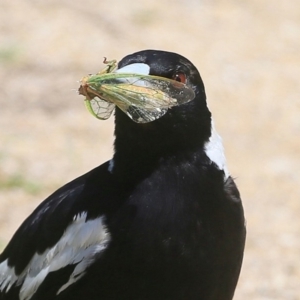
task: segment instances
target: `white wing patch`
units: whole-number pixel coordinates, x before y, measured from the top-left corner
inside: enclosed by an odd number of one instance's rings
[[[56,245],[48,249],[42,254],[35,254],[27,266],[21,274],[17,276],[13,267],[8,266],[7,260],[0,264],[0,287],[1,291],[8,291],[15,282],[17,286],[22,284],[19,296],[21,300],[29,300],[50,272],[56,271],[69,265],[77,265],[70,276],[69,281],[60,288],[57,294],[62,291],[82,277],[85,273],[86,268],[93,263],[99,253],[106,248],[110,240],[110,235],[103,221],[103,217],[98,218],[86,221],[87,213],[84,212],[75,216],[72,223],[66,229],[63,235]]]
[[[224,149],[221,137],[218,134],[215,128],[213,118],[212,120],[211,135],[208,142],[205,143],[204,147],[206,155],[209,157],[211,161],[215,163],[219,168],[219,169],[224,171],[225,175],[224,182],[229,176],[229,172],[227,168],[225,155],[224,153]]]
[[[3,291],[8,291],[12,285],[12,284],[18,280],[18,275],[17,277],[14,271],[14,268],[10,268],[8,265],[8,260],[4,260],[0,265],[0,290]]]

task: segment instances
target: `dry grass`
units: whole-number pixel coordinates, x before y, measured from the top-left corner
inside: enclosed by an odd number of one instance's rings
[[[108,159],[112,155],[113,121],[100,122],[90,116],[83,107],[82,98],[76,95],[77,80],[87,73],[94,73],[100,69],[103,56],[120,59],[128,53],[149,48],[170,50],[186,56],[197,65],[206,84],[209,104],[226,147],[228,162],[232,175],[236,177],[242,194],[248,222],[248,239],[241,279],[235,296],[235,300],[300,299],[300,202],[298,188],[300,181],[299,167],[300,125],[299,111],[300,107],[300,2],[296,0],[286,1],[235,1],[209,0],[170,1],[117,1],[97,0],[75,1],[68,0],[44,1],[3,0],[0,6],[0,75],[2,84],[0,104],[0,248],[5,246],[16,229],[37,204],[56,188]]]

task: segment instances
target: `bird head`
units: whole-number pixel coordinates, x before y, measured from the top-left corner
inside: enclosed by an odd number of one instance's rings
[[[155,152],[160,152],[164,151],[171,153],[175,151],[179,151],[183,148],[187,147],[191,148],[200,147],[209,139],[211,131],[211,115],[206,104],[206,97],[204,85],[200,75],[196,67],[186,58],[178,54],[170,52],[154,50],[145,50],[128,55],[121,60],[118,65],[118,70],[125,67],[134,69],[137,64],[146,66],[142,68],[147,75],[152,75],[175,80],[184,83],[193,89],[195,96],[193,100],[180,105],[171,107],[164,116],[150,123],[140,124],[134,122],[119,109],[116,109],[115,128],[116,141],[115,142],[115,150],[118,151],[120,147],[129,147],[133,144],[136,149],[149,152],[150,149]]]

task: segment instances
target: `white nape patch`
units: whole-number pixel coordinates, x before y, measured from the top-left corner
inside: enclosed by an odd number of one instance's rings
[[[108,170],[111,174],[113,171],[114,165],[114,161],[112,158],[109,162]]]
[[[14,268],[10,268],[7,264],[7,260],[0,264],[0,284],[1,290],[8,291],[15,282],[18,285],[22,285],[19,296],[20,300],[29,300],[33,295],[49,273],[56,271],[69,265],[76,265],[76,266],[68,281],[59,289],[59,293],[82,277],[85,273],[86,268],[94,262],[98,254],[106,248],[110,239],[110,235],[103,221],[103,217],[98,218],[86,221],[87,213],[83,212],[74,217],[73,221],[66,229],[63,235],[56,245],[48,249],[41,254],[35,254],[29,263],[21,274],[17,276],[15,273]]]
[[[226,180],[229,176],[229,172],[227,168],[225,155],[224,153],[224,149],[221,137],[218,134],[215,128],[213,119],[212,118],[211,136],[209,139],[209,141],[205,143],[204,148],[206,154],[210,159],[213,162],[218,166],[220,170],[224,170],[225,176],[224,180]]]
[[[115,73],[132,73],[144,75],[149,75],[150,70],[150,66],[146,64],[142,63],[135,63],[128,65],[122,68],[116,70]]]

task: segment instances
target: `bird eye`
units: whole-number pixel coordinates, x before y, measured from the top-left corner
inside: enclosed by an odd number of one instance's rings
[[[183,73],[177,73],[173,76],[173,80],[183,83],[186,83],[186,75]]]

